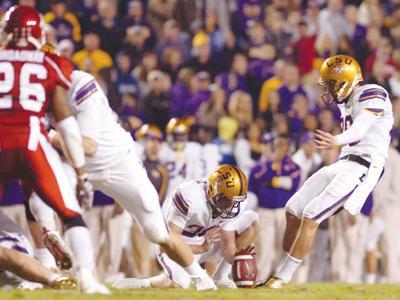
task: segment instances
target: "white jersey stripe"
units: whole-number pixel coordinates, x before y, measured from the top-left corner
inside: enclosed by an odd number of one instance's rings
[[[61,80],[69,87],[71,87],[71,83],[64,75],[56,63],[50,58],[46,56],[45,59],[53,68],[57,73]]]

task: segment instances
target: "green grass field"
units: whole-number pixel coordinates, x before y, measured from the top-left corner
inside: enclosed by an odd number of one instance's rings
[[[131,300],[135,299],[146,300],[188,300],[192,299],[199,300],[205,299],[210,300],[258,300],[279,299],[277,300],[304,299],[310,300],[315,299],[331,300],[332,299],[348,300],[359,299],[376,299],[380,300],[393,299],[400,299],[400,285],[349,285],[327,284],[309,284],[305,285],[293,285],[281,290],[271,290],[262,288],[256,289],[226,290],[220,290],[216,292],[196,292],[193,290],[180,290],[176,289],[164,290],[123,290],[113,291],[112,296],[84,295],[77,292],[45,290],[31,292],[19,291],[0,291],[0,300],[18,299],[41,300],[64,300],[71,299],[75,300],[94,299],[125,300]]]

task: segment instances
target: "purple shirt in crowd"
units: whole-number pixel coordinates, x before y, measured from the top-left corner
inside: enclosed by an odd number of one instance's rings
[[[273,209],[284,208],[287,202],[297,190],[300,182],[300,168],[292,161],[290,157],[286,156],[281,163],[275,163],[271,161],[260,162],[253,168],[249,177],[249,190],[257,194],[259,207]],[[292,188],[289,190],[281,188],[276,188],[271,186],[272,179],[277,176],[290,176],[292,179]]]

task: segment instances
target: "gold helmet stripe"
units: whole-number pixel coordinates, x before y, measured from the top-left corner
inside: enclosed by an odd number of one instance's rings
[[[237,173],[239,177],[240,181],[240,189],[239,193],[241,197],[242,196],[243,188],[243,181],[242,176],[240,170],[236,167],[232,165],[233,168]]]

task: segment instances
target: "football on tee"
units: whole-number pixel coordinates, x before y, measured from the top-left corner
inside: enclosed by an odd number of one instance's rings
[[[256,262],[252,254],[247,250],[242,250],[235,255],[234,261],[232,265],[232,278],[238,288],[252,288],[254,287],[257,275],[257,269]]]

